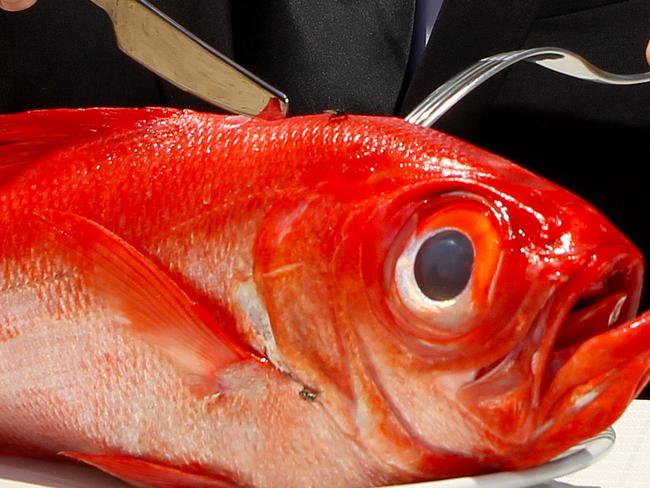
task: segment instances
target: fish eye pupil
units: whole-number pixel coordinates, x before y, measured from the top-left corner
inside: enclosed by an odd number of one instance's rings
[[[414,263],[414,272],[416,281],[423,294],[435,301],[443,301],[452,299],[459,295],[466,287],[471,276],[474,259],[474,249],[471,241],[465,234],[456,230],[446,230],[437,233],[424,241],[421,245]]]

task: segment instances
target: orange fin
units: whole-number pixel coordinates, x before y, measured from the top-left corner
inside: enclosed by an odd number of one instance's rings
[[[85,463],[136,486],[143,486],[159,488],[229,488],[242,486],[226,476],[218,474],[209,473],[197,466],[190,466],[184,469],[176,468],[165,464],[149,461],[134,457],[121,455],[96,455],[73,452],[61,452],[60,455]]]
[[[170,276],[149,258],[122,239],[97,223],[79,215],[52,210],[40,211],[38,216],[55,228],[68,246],[77,253],[82,261],[83,270],[98,295],[106,298],[109,306],[113,308],[129,322],[128,329],[165,354],[179,369],[195,394],[203,396],[220,392],[217,376],[221,369],[233,363],[252,358],[252,354],[230,337],[199,304],[192,300]]]
[[[158,108],[135,109],[131,108],[91,108],[89,109],[63,109],[41,110],[5,115],[0,115],[0,184],[9,180],[32,162],[52,151],[83,142],[85,140],[95,139],[114,130],[135,127],[153,119],[169,117],[180,112],[174,109]]]

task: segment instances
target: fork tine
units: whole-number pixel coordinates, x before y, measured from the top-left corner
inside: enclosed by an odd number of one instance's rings
[[[483,59],[461,74],[449,84],[446,83],[433,93],[426,100],[426,107],[423,103],[422,111],[419,118],[422,124],[426,124],[426,126],[431,126],[448,109],[444,109],[438,116],[438,113],[443,105],[450,103],[453,105],[466,94],[466,87],[470,86],[474,88],[477,80],[483,80],[486,73],[491,73],[495,68],[501,64],[501,61],[489,59]]]
[[[405,119],[409,122],[419,124],[424,120],[435,105],[441,100],[449,96],[458,85],[465,82],[465,80],[473,76],[484,67],[485,61],[481,60],[453,77],[435,90],[430,94],[415,108],[411,112]]]
[[[593,65],[583,58],[572,52],[563,49],[551,47],[543,47],[497,54],[481,60],[449,80],[433,92],[410,113],[404,118],[407,122],[428,127],[432,125],[454,105],[468,93],[485,81],[499,72],[520,61],[525,60],[572,77],[595,82],[617,85],[626,85],[650,82],[650,73],[644,73],[628,75],[620,75],[607,72]]]
[[[435,115],[441,106],[451,99],[456,101],[464,96],[465,91],[459,98],[458,93],[467,86],[473,86],[472,81],[476,79],[480,79],[484,76],[486,72],[491,72],[495,66],[500,65],[501,61],[487,58],[478,62],[449,80],[433,92],[408,115],[405,120],[408,122],[429,127],[443,114]]]

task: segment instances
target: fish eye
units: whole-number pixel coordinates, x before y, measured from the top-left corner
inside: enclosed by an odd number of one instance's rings
[[[401,330],[410,332],[415,337],[455,337],[472,329],[477,324],[473,319],[490,309],[488,305],[492,300],[494,280],[498,278],[500,265],[503,254],[502,236],[506,230],[489,203],[465,193],[439,197],[418,209],[403,226],[400,234],[395,237],[384,264],[384,270],[388,292],[387,302],[395,319],[399,322]]]
[[[445,301],[450,300],[460,295],[467,286],[471,278],[475,255],[472,241],[463,233],[457,230],[451,229],[441,231],[424,240],[420,246],[413,265],[415,280],[421,292],[430,299],[436,301]]]

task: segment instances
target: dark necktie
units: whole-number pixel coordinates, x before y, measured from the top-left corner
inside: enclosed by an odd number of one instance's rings
[[[429,39],[432,30],[442,6],[443,0],[416,0],[416,9],[413,34],[411,48],[411,52],[408,69],[411,75],[416,68],[423,54]]]

